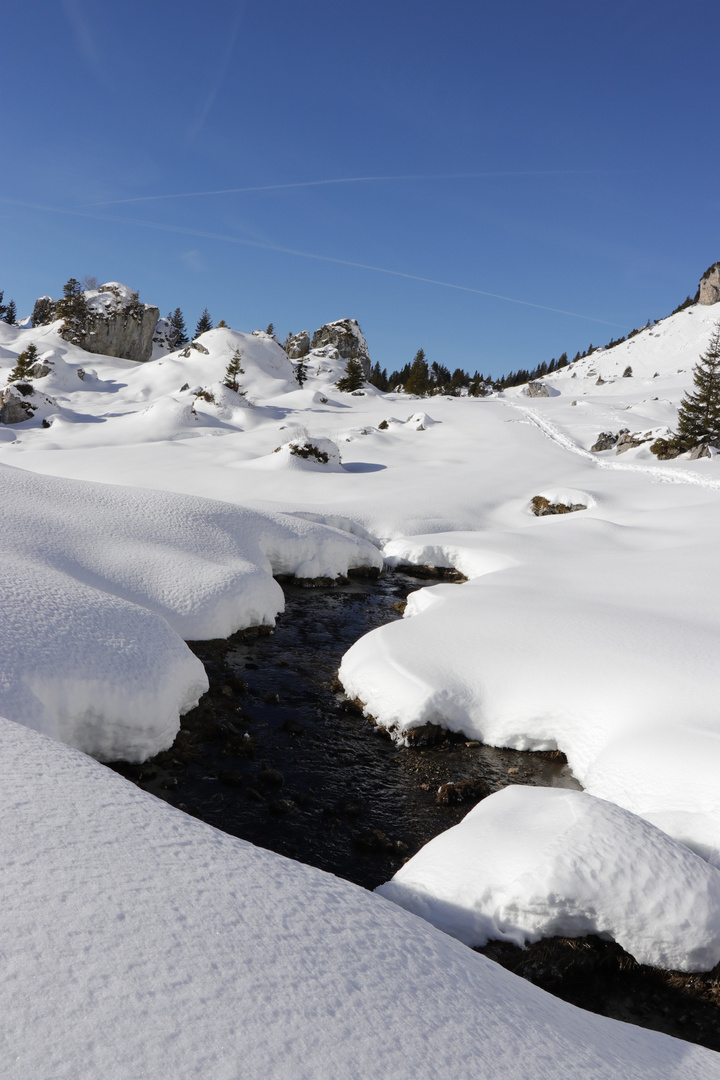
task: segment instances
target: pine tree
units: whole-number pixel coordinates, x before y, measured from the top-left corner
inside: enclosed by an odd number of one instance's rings
[[[295,368],[295,377],[301,388],[306,381],[308,376],[308,369],[306,359],[303,357],[297,361]]]
[[[17,319],[17,314],[15,302],[11,299],[9,303],[6,307],[5,313],[3,317],[5,322],[13,326]]]
[[[22,382],[28,379],[32,378],[32,368],[38,361],[38,352],[35,344],[30,344],[26,349],[18,355],[16,366],[12,371],[8,377],[8,383]]]
[[[337,389],[344,392],[353,392],[359,390],[364,386],[365,378],[362,366],[357,357],[352,357],[347,361],[346,368],[346,374],[336,384]]]
[[[720,321],[715,328],[706,352],[701,354],[699,362],[693,370],[695,393],[687,393],[681,403],[678,413],[677,442],[686,450],[705,440],[709,440],[720,445]]]
[[[87,304],[81,283],[72,277],[66,283],[63,290],[63,298],[55,303],[55,317],[64,319],[64,326],[60,335],[67,340],[76,344],[81,343],[87,327],[88,313]]]
[[[241,366],[242,355],[240,349],[236,348],[232,358],[226,370],[223,385],[239,394],[244,395],[245,391],[241,391],[238,377],[245,374],[244,370]]]
[[[7,306],[3,304],[4,291],[0,291],[0,319],[4,320],[7,312]]]
[[[424,350],[420,349],[416,354],[404,387],[406,393],[423,396],[430,390],[430,382],[429,371],[425,356]]]
[[[205,308],[197,324],[195,331],[195,337],[197,337],[213,328],[213,324],[207,308]]]
[[[270,336],[274,336],[275,332],[274,324],[272,322],[270,323],[269,323],[265,332]]]
[[[170,331],[168,335],[168,341],[171,352],[188,344],[188,339],[186,327],[182,311],[178,306],[173,312],[168,314],[167,319],[170,325]]]

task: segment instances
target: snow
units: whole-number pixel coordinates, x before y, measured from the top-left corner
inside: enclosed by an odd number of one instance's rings
[[[182,640],[222,637],[248,625],[272,625],[285,601],[273,573],[294,574],[300,577],[338,577],[352,568],[380,569],[383,560],[376,548],[365,539],[331,527],[280,514],[264,514],[199,498],[45,477],[0,464],[5,504],[0,526],[4,556],[0,571],[4,601],[0,622],[0,649],[4,659],[0,695],[0,712],[107,761],[120,757],[140,761],[171,745],[178,728],[179,715],[191,708],[208,686],[204,671]]]
[[[47,401],[32,421],[0,426],[0,476],[4,484],[0,712],[21,724],[17,756],[56,755],[58,806],[76,797],[68,775],[78,769],[100,802],[119,806],[113,827],[138,846],[132,821],[170,821],[179,838],[172,865],[191,876],[218,850],[257,868],[257,893],[230,912],[234,884],[211,882],[233,934],[251,910],[251,945],[219,953],[217,973],[201,965],[216,943],[201,876],[189,877],[185,894],[146,871],[149,957],[156,937],[168,1009],[155,1042],[132,1009],[118,1029],[117,1054],[84,1028],[88,1075],[112,1075],[106,1061],[126,1061],[125,1075],[222,1075],[218,1046],[241,1046],[261,1075],[679,1076],[712,1074],[717,1058],[570,1011],[496,969],[395,907],[316,874],[219,836],[163,808],[146,811],[134,789],[102,788],[100,767],[38,736],[39,731],[97,756],[141,760],[172,742],[180,714],[203,692],[207,679],[184,641],[225,635],[251,623],[271,625],[284,602],[273,573],[325,578],[404,562],[457,569],[470,580],[413,592],[404,619],[366,635],[344,657],[340,672],[346,690],[398,739],[428,720],[502,747],[562,749],[586,794],[571,838],[593,866],[624,877],[613,898],[603,879],[553,857],[535,884],[533,916],[516,934],[549,933],[556,874],[598,928],[660,963],[709,964],[718,903],[712,882],[720,861],[720,677],[716,660],[720,643],[720,464],[717,458],[658,462],[646,443],[622,453],[590,451],[602,431],[655,432],[674,428],[679,403],[720,315],[719,306],[690,308],[544,379],[552,396],[529,399],[520,387],[482,399],[339,393],[334,385],[346,366],[331,347],[309,354],[305,386],[273,337],[220,328],[144,364],[87,353],[58,336],[58,323],[32,329],[0,323],[0,386],[31,342],[52,366],[35,391]],[[520,850],[547,818],[522,804],[516,811],[492,797],[483,842],[495,851],[513,820]],[[37,880],[61,879],[38,935],[63,925],[72,880],[56,869],[49,840],[36,867]],[[24,1058],[20,1075],[75,1075],[69,1034],[57,1034],[58,1060]],[[72,975],[61,936],[49,951],[55,979],[81,996],[87,972]],[[103,851],[110,834],[88,832],[90,817],[73,825],[77,851]],[[534,517],[530,503],[535,496],[588,508],[560,516]],[[192,897],[187,965],[168,943]],[[107,971],[98,967],[88,985],[104,1009],[121,994],[101,990]],[[240,396],[221,385],[236,350],[241,352]],[[121,895],[134,873],[118,859],[122,872],[106,882],[107,896]],[[327,465],[290,452],[307,442],[328,449]],[[220,1009],[221,987],[241,985],[242,1001]],[[100,915],[97,895],[88,893],[83,934]],[[632,904],[647,915],[647,936],[629,924]],[[167,875],[162,842],[149,839],[147,851]],[[467,912],[486,918],[472,893],[467,859]],[[323,1016],[322,1039],[306,1037],[311,1016]],[[304,919],[296,948],[282,926]],[[486,885],[497,898],[508,883],[499,872]],[[27,807],[47,808],[47,798],[28,789]],[[21,1050],[26,1055],[49,1053],[50,1038]],[[202,1024],[198,1019],[203,986],[212,986]],[[509,1042],[525,1056],[520,1064],[504,1055]],[[298,983],[286,954],[310,982]],[[28,990],[12,1006],[27,1007]]]
[[[469,945],[483,945],[493,938],[524,945],[552,936],[575,937],[593,933],[616,941],[639,962],[672,970],[707,971],[720,962],[720,872],[654,826],[608,802],[577,791],[510,786],[484,799],[456,826],[431,840],[377,892]]]
[[[334,1080],[338,1077],[422,1080],[445,1075],[470,1080],[576,1080],[687,1080],[720,1078],[720,1058],[708,1050],[581,1011],[529,984],[377,895],[219,832],[153,798],[84,755],[8,721],[0,720],[1,908],[3,1075],[8,1080],[50,1076],[59,1080],[125,1080],[129,1077],[279,1080]]]

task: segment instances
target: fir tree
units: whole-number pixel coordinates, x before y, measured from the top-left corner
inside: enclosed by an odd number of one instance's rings
[[[308,376],[308,369],[306,359],[302,356],[298,361],[295,367],[295,377],[301,388],[306,381]]]
[[[171,352],[188,344],[188,339],[186,327],[183,314],[178,306],[173,312],[168,314],[167,319],[170,325],[170,330],[168,336],[168,341]]]
[[[274,324],[272,322],[270,323],[269,323],[265,332],[270,336],[274,336],[275,332]]]
[[[195,337],[197,337],[213,328],[213,324],[207,308],[205,308],[197,324],[195,331]]]
[[[704,440],[709,440],[720,445],[720,321],[715,328],[706,352],[701,354],[699,362],[693,370],[695,393],[687,393],[681,403],[678,413],[677,442],[685,450]]]
[[[0,291],[0,319],[4,320],[7,312],[7,306],[3,304],[3,299],[4,295],[3,291]]]
[[[223,385],[243,396],[245,392],[240,390],[240,385],[238,377],[245,374],[244,370],[241,366],[242,355],[240,349],[236,348],[232,358],[226,370]]]
[[[337,389],[344,392],[353,392],[361,389],[365,383],[365,378],[361,363],[356,357],[352,357],[347,362],[345,371],[346,373],[336,384]]]
[[[3,318],[6,323],[12,325],[16,322],[17,316],[16,306],[14,300],[11,299],[5,310]]]
[[[22,382],[28,379],[32,378],[32,368],[38,361],[38,352],[35,344],[30,344],[26,349],[18,355],[16,366],[12,371],[8,377],[8,383]]]
[[[80,282],[71,277],[66,283],[63,290],[63,298],[55,303],[55,317],[64,319],[64,326],[60,335],[67,340],[76,344],[81,343],[87,327],[88,313],[86,299]]]
[[[424,350],[420,349],[416,354],[404,387],[406,393],[423,396],[430,390],[430,382],[429,371],[425,356]]]

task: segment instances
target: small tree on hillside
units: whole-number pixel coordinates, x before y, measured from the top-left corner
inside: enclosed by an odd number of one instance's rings
[[[677,441],[684,449],[688,449],[707,438],[720,446],[720,321],[716,326],[707,349],[700,357],[700,361],[693,370],[695,393],[687,393],[681,403],[678,413]]]
[[[236,348],[232,358],[226,370],[223,385],[244,396],[245,392],[240,390],[239,376],[244,375],[244,370],[241,366],[242,355],[240,349]]]
[[[179,306],[173,312],[168,314],[167,319],[170,325],[170,331],[168,335],[168,340],[171,352],[188,344],[188,336],[183,314]]]
[[[0,291],[0,319],[4,320],[7,312],[7,306],[3,304],[3,299],[4,295],[3,291]]]
[[[306,381],[308,376],[308,369],[306,359],[303,357],[297,361],[295,368],[295,377],[301,388]]]
[[[336,384],[337,389],[344,392],[353,392],[361,389],[365,383],[365,378],[362,366],[357,357],[352,357],[347,362],[345,372],[345,376],[340,378]]]
[[[17,321],[17,314],[15,302],[11,299],[6,308],[3,318],[6,323],[12,325]]]
[[[205,308],[197,324],[195,331],[195,337],[197,337],[213,328],[213,324],[207,308]]]
[[[8,377],[8,383],[22,382],[32,378],[32,369],[38,361],[38,352],[35,344],[30,344],[26,349],[18,355],[16,365]]]
[[[270,336],[274,336],[275,332],[274,324],[272,322],[270,323],[269,323],[265,332]]]

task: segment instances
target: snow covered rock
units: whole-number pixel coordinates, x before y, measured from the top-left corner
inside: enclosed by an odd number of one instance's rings
[[[298,437],[278,447],[274,453],[278,455],[278,464],[295,469],[304,469],[330,471],[338,471],[341,466],[341,461],[339,448],[335,442],[327,438],[307,435]]]
[[[294,360],[300,359],[306,356],[310,350],[310,338],[308,330],[304,330],[297,334],[289,336],[285,344],[285,350],[289,359]]]
[[[491,938],[525,945],[550,936],[575,937],[593,933],[616,941],[639,962],[672,970],[709,971],[720,961],[720,871],[640,817],[582,792],[538,787],[509,787],[481,801],[458,825],[430,841],[377,891],[469,945],[483,945]]]
[[[38,392],[31,383],[19,382],[8,385],[4,390],[0,391],[0,424],[14,425],[36,418],[40,420],[46,420],[58,404],[51,398]]]
[[[537,381],[527,383],[527,385],[524,392],[526,396],[533,398],[546,397],[550,397],[550,391],[545,384]]]
[[[585,1012],[543,992],[394,905],[350,883],[226,835],[168,806],[81,754],[0,719],[0,937],[4,974],[0,984],[5,1080],[53,1077],[64,1080],[127,1080],[131,1077],[171,1080],[251,1078],[255,1080],[435,1080],[440,1077],[456,1080],[719,1080],[720,1056],[706,1049]]]
[[[330,344],[337,349],[339,357],[346,360],[355,357],[360,361],[365,377],[369,377],[371,369],[371,363],[366,340],[356,320],[352,319],[343,319],[326,324],[315,331],[310,346],[314,350]]]

